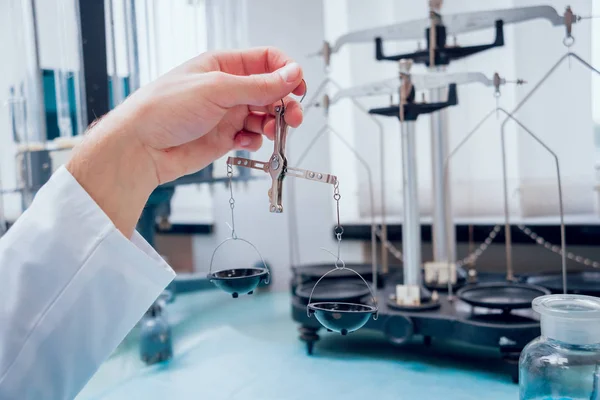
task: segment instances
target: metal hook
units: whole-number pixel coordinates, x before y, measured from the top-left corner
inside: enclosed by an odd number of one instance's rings
[[[275,110],[277,112],[283,112],[285,109],[285,103],[283,99],[280,99],[281,105],[280,107],[276,107]],[[305,91],[301,98],[299,102],[301,104],[305,98],[307,94],[307,85],[305,80],[303,79],[302,78],[302,82],[304,82],[305,87]]]
[[[305,91],[301,98],[299,102],[301,104],[305,98],[307,94],[308,89],[307,88],[307,84],[305,80],[303,78],[302,81],[303,82],[305,87]]]

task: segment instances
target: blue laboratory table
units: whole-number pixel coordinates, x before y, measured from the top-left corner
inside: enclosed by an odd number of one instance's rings
[[[497,356],[482,349],[435,342],[428,348],[419,343],[406,347],[395,347],[378,334],[360,331],[346,337],[320,331],[323,339],[318,343],[313,356],[307,356],[304,344],[298,340],[297,326],[290,318],[290,299],[288,293],[263,293],[233,299],[222,292],[214,291],[179,296],[167,310],[173,329],[175,352],[173,360],[162,365],[146,366],[139,360],[136,329],[129,335],[78,396],[77,400],[155,399],[260,400],[306,400],[345,399],[389,400],[422,399],[467,400],[518,399],[518,388],[501,369],[502,365]]]

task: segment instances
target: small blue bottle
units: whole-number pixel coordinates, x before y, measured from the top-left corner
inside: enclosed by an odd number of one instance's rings
[[[600,298],[578,295],[548,295],[535,298],[532,304],[535,311],[540,314],[541,336],[529,343],[522,351],[519,363],[520,400],[600,400]]]

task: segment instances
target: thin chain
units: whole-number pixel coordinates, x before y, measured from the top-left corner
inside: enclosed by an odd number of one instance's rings
[[[496,225],[489,234],[487,238],[479,246],[475,251],[467,256],[461,260],[457,261],[456,266],[459,267],[463,266],[467,264],[474,264],[481,255],[488,249],[492,242],[497,236],[497,235],[502,229],[500,225]]]
[[[233,168],[231,164],[227,164],[227,176],[229,179],[230,198],[229,201],[231,212],[231,236],[233,239],[237,239],[237,235],[235,231],[234,209],[235,205],[235,200],[233,194],[233,184],[232,180],[233,174]]]
[[[518,225],[519,229],[539,245],[550,251],[559,255],[562,255],[562,250],[560,246],[554,245],[546,240],[542,237],[534,232],[529,228],[523,225]],[[567,251],[567,258],[580,264],[587,266],[591,266],[595,268],[600,268],[600,262],[595,261],[588,258],[583,257]]]
[[[385,248],[391,253],[393,257],[397,259],[398,261],[403,262],[403,255],[401,251],[397,248],[388,240],[383,241],[381,228],[377,227],[379,228],[376,228],[376,235],[382,242]]]
[[[468,264],[474,264],[479,257],[487,250],[489,246],[492,242],[497,236],[501,229],[501,225],[496,225],[492,230],[488,236],[480,246],[475,251],[456,263],[458,267]],[[377,227],[376,232],[377,237],[381,240],[384,246],[395,258],[401,262],[403,262],[403,257],[402,252],[389,241],[383,241],[382,238],[381,229]]]
[[[336,202],[337,225],[334,230],[338,242],[337,245],[337,258],[335,264],[335,268],[344,268],[344,264],[340,257],[341,249],[341,245],[342,235],[344,231],[343,227],[341,226],[340,219],[340,202],[341,196],[339,192],[339,181],[336,180],[334,187],[334,193],[333,197]],[[342,265],[342,267],[339,266],[340,262]]]

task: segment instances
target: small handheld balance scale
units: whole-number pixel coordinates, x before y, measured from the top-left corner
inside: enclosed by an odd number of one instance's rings
[[[269,282],[270,274],[262,256],[256,247],[250,242],[237,236],[235,231],[233,186],[231,180],[233,173],[233,166],[256,169],[263,171],[270,175],[272,183],[268,193],[270,206],[269,211],[273,213],[283,213],[282,199],[284,178],[288,176],[326,183],[333,185],[337,212],[337,224],[335,231],[338,246],[336,254],[326,250],[336,258],[334,268],[323,275],[316,283],[309,298],[307,309],[308,317],[314,315],[321,324],[327,329],[344,335],[357,330],[364,326],[371,317],[377,320],[378,310],[375,296],[370,286],[362,276],[355,271],[346,267],[340,256],[340,251],[343,229],[340,223],[339,210],[339,201],[341,197],[339,190],[339,182],[336,176],[319,172],[289,167],[286,156],[285,149],[288,127],[284,119],[286,104],[281,100],[281,105],[276,107],[274,149],[269,161],[265,162],[239,157],[228,157],[227,162],[227,175],[230,180],[229,185],[231,196],[229,202],[231,210],[231,236],[219,244],[215,249],[212,255],[209,268],[208,279],[219,288],[236,298],[241,294],[251,294],[261,282]],[[324,277],[334,272],[344,270],[354,272],[365,284],[371,293],[373,305],[342,302],[312,302],[312,295],[314,290]],[[233,241],[240,241],[249,245],[257,252],[263,264],[263,268],[242,268],[224,269],[213,272],[212,268],[216,252],[225,244]]]

